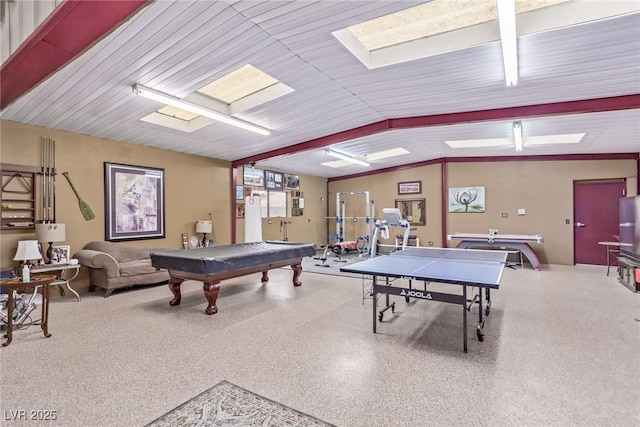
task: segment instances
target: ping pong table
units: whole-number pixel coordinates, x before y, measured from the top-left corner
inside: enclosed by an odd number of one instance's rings
[[[412,298],[456,304],[462,306],[463,322],[463,349],[467,353],[467,313],[475,305],[479,305],[479,315],[477,327],[477,336],[479,341],[484,341],[484,315],[489,316],[491,303],[490,289],[498,289],[506,265],[509,252],[493,250],[470,250],[446,248],[413,247],[339,268],[341,271],[373,276],[372,285],[373,332],[376,333],[378,320],[382,321],[384,312],[389,309],[394,312],[395,302],[390,304],[389,295],[403,296],[407,302]],[[462,286],[462,294],[428,291],[429,282],[436,282]],[[377,304],[378,294],[386,294],[386,307],[378,313]],[[393,286],[390,279],[408,279],[408,287]],[[413,280],[424,281],[425,289],[420,291],[411,285]],[[469,298],[468,286],[473,289],[477,288],[477,293]],[[379,278],[384,278],[384,284],[379,283]],[[485,306],[483,310],[483,298]]]

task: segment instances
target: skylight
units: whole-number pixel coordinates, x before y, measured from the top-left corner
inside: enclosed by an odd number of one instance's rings
[[[359,60],[370,69],[382,67],[473,47],[483,44],[500,41],[500,34],[496,0],[434,0],[411,8],[335,31],[333,35]],[[518,36],[531,34],[607,18],[614,16],[638,11],[637,2],[626,1],[595,2],[560,0],[515,0],[516,28]]]
[[[192,132],[217,121],[224,121],[224,116],[232,117],[237,114],[268,102],[294,91],[293,89],[255,67],[247,64],[223,76],[181,99],[179,99],[214,112],[219,119],[213,120],[193,112],[186,111],[178,107],[172,106],[166,106],[140,120],[188,132]]]
[[[212,82],[197,90],[199,92],[229,104],[247,96],[255,93],[278,83],[278,80],[263,72],[254,66],[248,64]]]

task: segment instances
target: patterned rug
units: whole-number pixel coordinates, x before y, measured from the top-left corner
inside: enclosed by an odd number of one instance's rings
[[[292,409],[253,393],[226,381],[222,381],[210,389],[193,398],[147,425],[146,427],[166,427],[187,426],[200,427],[223,426],[249,426],[280,427],[335,426],[308,415]]]

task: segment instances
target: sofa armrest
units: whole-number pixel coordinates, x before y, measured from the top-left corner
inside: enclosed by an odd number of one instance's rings
[[[100,269],[105,269],[108,278],[116,278],[120,276],[119,269],[119,265],[115,258],[109,254],[104,252],[85,249],[83,249],[74,254],[74,258],[78,259],[80,264],[89,268]]]

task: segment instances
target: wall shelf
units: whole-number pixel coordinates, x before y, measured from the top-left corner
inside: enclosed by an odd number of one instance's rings
[[[36,175],[40,172],[40,168],[29,166],[6,164],[0,164],[0,176],[2,184],[0,198],[1,202],[0,219],[0,229],[5,230],[34,229],[36,220]]]

